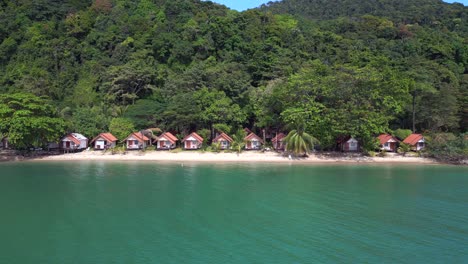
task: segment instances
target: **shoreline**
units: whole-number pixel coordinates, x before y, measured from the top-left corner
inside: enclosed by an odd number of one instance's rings
[[[391,164],[421,164],[425,165],[432,164],[449,165],[451,164],[441,163],[428,158],[406,156],[406,157],[394,154],[390,154],[386,157],[367,157],[360,154],[324,153],[314,153],[306,158],[289,158],[279,153],[273,152],[245,151],[240,154],[227,152],[213,153],[214,152],[185,151],[176,153],[168,151],[147,151],[143,152],[137,151],[129,151],[125,154],[114,154],[98,151],[84,151],[84,152],[45,156],[34,157],[24,160],[41,162],[48,161],[116,161],[120,162],[127,161],[150,161],[176,163],[184,162],[193,163],[268,163],[291,164]]]

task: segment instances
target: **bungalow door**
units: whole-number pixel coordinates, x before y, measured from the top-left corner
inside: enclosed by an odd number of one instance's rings
[[[68,150],[70,147],[70,141],[66,141],[65,146]]]
[[[186,142],[186,149],[191,149],[191,142],[192,141],[188,140]]]

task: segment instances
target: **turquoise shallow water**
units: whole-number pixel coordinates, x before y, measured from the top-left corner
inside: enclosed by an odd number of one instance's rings
[[[129,162],[124,164],[99,162],[43,163],[0,163],[0,263],[438,263],[468,263],[468,167],[436,166],[380,166],[266,165],[233,164],[227,165],[164,164]]]

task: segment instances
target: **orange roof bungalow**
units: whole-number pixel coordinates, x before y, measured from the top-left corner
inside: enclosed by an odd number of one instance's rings
[[[271,140],[273,147],[276,150],[283,150],[285,149],[285,145],[284,138],[287,136],[283,133],[279,133]]]
[[[176,143],[178,140],[174,135],[169,132],[165,132],[154,141],[157,150],[164,150],[173,149],[176,147]]]
[[[359,151],[359,142],[354,138],[350,136],[344,136],[346,137],[339,138],[338,141],[337,140],[339,150],[345,152],[355,152]]]
[[[382,134],[378,136],[379,143],[382,150],[393,152],[396,152],[397,148],[397,145],[399,141],[398,139],[388,134]]]
[[[225,133],[221,133],[221,134],[214,138],[212,142],[215,143],[219,143],[221,149],[229,149],[233,140],[233,139],[226,134]]]
[[[264,143],[262,139],[258,136],[252,132],[251,133],[247,135],[244,139],[244,140],[246,143],[245,149],[248,150],[259,150]]]
[[[195,132],[192,132],[192,133],[186,136],[182,141],[184,144],[184,149],[188,150],[199,149],[203,146],[202,145],[204,139],[199,135]]]
[[[74,150],[72,151],[86,149],[88,145],[88,139],[84,136],[82,134],[76,133],[71,133],[63,137],[60,141],[60,147],[64,150]]]
[[[90,144],[92,144],[95,150],[101,150],[115,147],[118,140],[115,136],[110,133],[101,133],[93,139],[91,140]]]
[[[405,138],[403,142],[409,145],[410,145],[412,150],[419,151],[425,148],[425,141],[424,137],[420,134],[412,134]]]
[[[129,150],[137,150],[144,149],[148,146],[150,139],[144,135],[140,132],[132,132],[128,137],[123,140],[125,143],[126,149]]]

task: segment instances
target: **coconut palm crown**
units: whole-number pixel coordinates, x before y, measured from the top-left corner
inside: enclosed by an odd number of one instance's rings
[[[317,139],[300,129],[296,130],[291,130],[288,135],[283,139],[286,144],[285,148],[287,152],[291,152],[295,155],[301,155],[305,154],[305,155],[309,154],[312,149],[313,149],[314,145],[317,141]]]
[[[232,143],[232,147],[239,155],[245,146],[246,145],[245,142],[244,138],[246,135],[245,131],[241,129],[239,129],[235,135],[232,135],[233,142]]]

